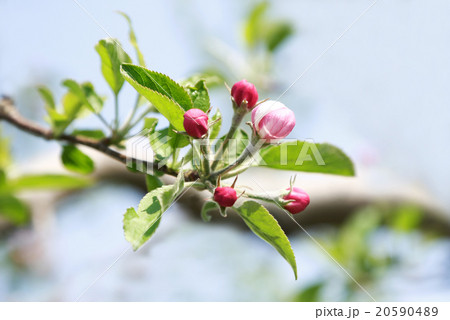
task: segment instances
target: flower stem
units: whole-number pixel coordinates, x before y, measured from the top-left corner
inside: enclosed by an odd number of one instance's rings
[[[215,180],[218,176],[222,176],[240,165],[250,156],[259,150],[261,146],[262,145],[257,142],[259,141],[259,137],[255,136],[250,142],[247,146],[246,148],[240,156],[235,161],[235,162],[224,168],[216,172],[215,172],[211,175],[211,179]]]
[[[115,130],[117,131],[119,127],[119,111],[118,100],[118,96],[116,93],[114,96],[115,113]]]
[[[138,108],[139,104],[140,95],[138,94],[134,105],[132,110],[124,123],[119,131],[122,135],[126,135],[130,129],[129,126],[135,115]]]
[[[213,162],[211,168],[214,171],[219,163],[223,155],[228,147],[230,139],[232,139],[239,126],[243,119],[246,113],[246,111],[243,112],[241,109],[237,109],[234,114],[233,117],[232,121],[231,126],[223,142],[217,151]]]
[[[200,146],[200,150],[203,156],[203,169],[206,177],[210,175],[211,169],[211,167],[209,159],[210,151],[209,142],[209,138],[207,137],[201,142],[204,142],[205,144],[202,143]]]
[[[95,114],[102,123],[103,123],[112,133],[113,129],[109,123],[108,125],[108,123],[103,116],[99,113],[95,113]]]
[[[282,194],[276,196],[272,196],[266,193],[265,195],[259,194],[254,194],[247,192],[246,192],[241,195],[244,197],[252,199],[264,201],[269,203],[273,203],[277,204],[282,207],[291,202],[293,201],[291,200],[284,200],[283,201],[282,196],[284,196],[284,193],[280,193]]]

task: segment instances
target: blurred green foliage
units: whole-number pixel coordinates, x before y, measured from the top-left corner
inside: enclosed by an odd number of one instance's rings
[[[27,225],[30,221],[31,217],[31,212],[27,203],[20,199],[19,193],[26,190],[47,189],[62,190],[84,188],[91,184],[90,180],[78,177],[56,174],[23,175],[18,177],[10,177],[9,172],[12,165],[12,158],[10,150],[9,140],[3,137],[0,129],[0,222],[5,222],[12,225],[19,226]]]
[[[223,66],[219,69],[215,68],[208,68],[201,72],[201,77],[209,79],[225,80],[230,83],[234,83],[238,79],[246,79],[256,85],[260,93],[273,91],[275,82],[273,77],[274,59],[280,49],[295,32],[294,26],[292,22],[286,19],[278,17],[274,17],[270,10],[271,6],[270,1],[260,1],[251,6],[247,14],[244,19],[241,34],[243,41],[243,46],[242,50],[236,51],[231,47],[217,39],[210,44],[207,49],[212,56],[220,62],[217,65]],[[214,87],[207,81],[208,88]]]
[[[270,17],[268,9],[269,9],[270,5],[268,1],[262,1],[264,2],[257,3],[250,11],[244,24],[244,37],[246,45],[249,49],[254,50],[260,47],[262,47],[269,52],[272,53],[278,49],[280,45],[284,43],[294,32],[293,26],[289,21],[282,19],[275,19]]]
[[[374,240],[381,231],[397,237],[415,232],[426,232],[420,229],[424,214],[421,208],[413,204],[390,205],[382,204],[373,204],[362,208],[356,211],[345,224],[335,229],[331,235],[322,236],[319,241],[331,256],[363,287],[372,288],[388,273],[390,269],[400,265],[402,260],[395,250],[387,250],[390,248],[380,248]],[[339,284],[334,278],[323,278],[309,285],[300,291],[293,297],[293,301],[323,301],[323,294],[327,287]],[[362,289],[350,277],[346,277],[342,290],[345,294],[345,301],[354,301]]]

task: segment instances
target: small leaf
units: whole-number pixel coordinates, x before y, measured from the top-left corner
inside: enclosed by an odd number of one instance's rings
[[[149,192],[162,186],[163,184],[159,178],[155,176],[150,174],[146,174],[146,181],[147,191]]]
[[[30,218],[30,214],[29,209],[26,204],[17,198],[10,194],[0,194],[0,217],[2,217],[15,225],[24,225],[29,222]]]
[[[188,78],[180,82],[184,86],[195,86],[198,82],[202,80],[205,81],[207,87],[211,89],[214,88],[219,87],[223,87],[225,81],[225,77],[221,71],[217,70],[210,69],[204,71],[200,73],[195,74]]]
[[[143,55],[138,45],[137,40],[132,24],[131,20],[128,15],[123,12],[119,11],[117,12],[124,17],[127,21],[129,28],[129,40],[131,44],[134,48],[135,49],[139,64],[140,65],[144,67],[145,67],[145,63]]]
[[[5,171],[2,169],[0,169],[0,188],[4,186],[6,184],[7,178]]]
[[[183,172],[180,172],[174,185],[165,185],[153,190],[144,196],[139,205],[137,211],[130,207],[125,214],[123,222],[124,226],[125,237],[132,245],[134,250],[139,249],[154,233],[160,222],[161,217],[184,188],[184,176]]]
[[[39,94],[46,104],[47,107],[54,109],[56,108],[55,101],[52,93],[47,87],[43,86],[39,86],[38,89]]]
[[[128,208],[124,216],[123,222],[124,226],[124,231],[126,240],[131,243],[132,246],[135,251],[141,247],[153,234],[156,230],[159,225],[160,221],[160,214],[157,219],[151,219],[149,214],[148,221],[142,217],[139,216],[134,208]],[[161,206],[156,198],[155,201],[155,205],[153,209],[158,212],[161,210]]]
[[[244,36],[247,46],[251,48],[255,47],[262,37],[262,33],[265,15],[268,9],[269,5],[268,1],[262,1],[254,6],[248,16],[244,26]]]
[[[98,140],[100,140],[106,137],[106,136],[102,130],[98,130],[94,129],[90,130],[91,129],[82,129],[78,130],[74,130],[72,133],[72,135],[77,136],[81,136],[90,138]]]
[[[61,156],[62,162],[66,169],[82,174],[88,174],[93,172],[94,168],[94,163],[92,159],[81,151],[76,146],[72,145],[65,145],[62,152]]]
[[[158,123],[158,119],[156,118],[145,118],[144,121],[144,128],[142,129],[148,130],[149,135],[150,134],[153,133]]]
[[[171,156],[173,152],[173,148],[170,142],[171,138],[169,135],[169,128],[164,128],[166,129],[159,130],[150,135],[150,145],[152,149],[155,154],[158,161],[161,161]]]
[[[117,40],[111,38],[107,38],[99,41],[95,48],[99,55],[101,59],[101,67],[102,73],[105,79],[111,88],[115,95],[117,96],[123,85],[124,80],[120,73],[120,68],[121,64],[126,63],[131,63],[131,60],[127,53],[123,50],[120,44]]]
[[[201,80],[198,82],[193,86],[188,86],[187,89],[193,103],[193,108],[199,109],[204,111],[205,113],[210,107],[210,100],[208,90],[207,88],[204,80]]]
[[[185,89],[179,85],[174,81],[165,75],[146,69],[142,67],[129,64],[123,64],[121,72],[123,76],[137,91],[139,93],[149,100],[156,109],[165,117],[166,117],[176,130],[180,131],[184,131],[183,122],[183,116],[186,110],[190,109],[193,107],[191,99]]]
[[[268,50],[272,52],[276,50],[282,43],[294,33],[294,29],[291,23],[286,21],[277,21],[270,24],[266,28],[265,43]]]
[[[350,176],[354,176],[354,170],[353,163],[345,153],[338,148],[330,144],[324,143],[314,143],[306,141],[297,141],[293,143],[288,142],[275,146],[270,146],[259,151],[263,162],[253,164],[277,169],[297,171],[323,173]]]
[[[222,120],[221,114],[219,109],[218,109],[211,119],[211,122],[213,122],[218,121],[211,126],[210,131],[210,132],[209,136],[211,140],[214,139],[216,139],[219,133],[221,128]],[[220,120],[217,121],[219,118]]]
[[[55,135],[58,136],[64,132],[64,131],[71,122],[71,121],[73,121],[68,119],[67,115],[59,113],[59,112],[54,109],[47,107],[46,106],[47,113],[48,111],[48,116],[46,120],[52,127]]]
[[[171,138],[170,143],[172,147],[174,150],[182,148],[188,145],[190,141],[188,136],[181,134],[175,132],[173,127],[171,126],[170,125],[168,133]]]
[[[419,206],[411,204],[405,204],[395,209],[393,213],[389,215],[388,220],[389,218],[389,225],[393,229],[400,232],[411,232],[419,227],[424,217],[421,209]]]
[[[240,207],[236,208],[237,211],[241,217],[251,230],[258,236],[267,242],[275,248],[291,266],[295,275],[295,279],[297,279],[297,268],[294,254],[289,241],[286,235],[272,215],[260,204],[254,201],[245,201]]]
[[[321,301],[320,298],[321,292],[325,284],[325,283],[320,281],[318,282],[308,286],[301,291],[294,297],[293,301],[300,302],[317,302]]]
[[[294,30],[293,26],[289,21],[283,20],[271,20],[267,13],[268,13],[269,3],[268,1],[262,1],[254,6],[250,13],[244,26],[244,34],[247,46],[252,49],[257,47],[260,44],[265,46],[269,52],[274,52],[287,38],[293,34]]]
[[[63,82],[64,86],[68,88],[69,92],[76,96],[79,100],[78,103],[81,103],[85,108],[94,113],[99,113],[103,107],[103,100],[95,91],[93,85],[89,82],[85,82],[79,85],[75,80],[68,79]],[[70,115],[66,109],[66,114]]]
[[[220,206],[214,201],[206,201],[203,206],[201,212],[201,216],[203,220],[203,221],[208,222],[211,220],[211,216],[209,213],[210,211],[215,210],[220,210]]]
[[[165,96],[174,101],[186,111],[192,108],[193,106],[191,99],[186,91],[183,87],[166,75],[155,71],[152,71],[143,67],[130,64],[122,64],[122,73],[127,78],[131,79],[140,85],[150,90],[155,91]],[[155,106],[158,110],[160,109],[156,106]]]
[[[76,94],[70,91],[63,96],[62,101],[63,106],[64,110],[64,114],[66,117],[66,127],[74,120],[76,119],[81,112],[83,107],[83,103]],[[86,116],[86,113],[83,115],[81,116]]]
[[[59,190],[75,189],[84,188],[91,185],[91,181],[85,178],[71,176],[67,175],[51,174],[44,174],[40,175],[25,175],[8,181],[8,188],[12,191],[16,192],[24,190],[40,190],[44,189]]]
[[[100,97],[95,91],[93,86],[92,83],[88,82],[83,82],[81,85],[84,94],[85,104],[91,111],[98,114],[102,110],[105,98]]]
[[[177,133],[173,131],[173,127],[169,125],[169,128],[165,128],[154,132],[149,132],[149,141],[153,151],[156,155],[156,159],[161,162],[162,161],[171,158],[176,162],[178,153],[180,149],[190,144],[188,137]],[[175,165],[175,163],[172,164]]]

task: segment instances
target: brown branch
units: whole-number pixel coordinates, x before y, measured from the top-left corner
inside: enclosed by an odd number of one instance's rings
[[[49,140],[64,141],[73,144],[83,145],[99,151],[124,164],[127,164],[127,160],[133,163],[141,162],[146,169],[151,167],[168,175],[177,176],[178,172],[164,165],[160,166],[156,163],[139,160],[135,158],[129,157],[111,148],[108,138],[100,140],[92,139],[87,137],[70,135],[67,134],[55,135],[51,129],[45,128],[21,116],[15,107],[13,101],[7,97],[0,97],[0,120],[2,119],[8,122],[18,128],[33,135]],[[194,171],[185,173],[185,181],[194,181],[198,179],[198,173]]]

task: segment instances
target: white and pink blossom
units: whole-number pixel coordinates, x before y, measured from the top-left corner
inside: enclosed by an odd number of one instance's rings
[[[252,112],[252,121],[254,129],[260,138],[266,140],[267,143],[275,142],[286,137],[293,129],[295,125],[295,117],[294,112],[281,103],[281,102],[269,100],[258,105]]]

